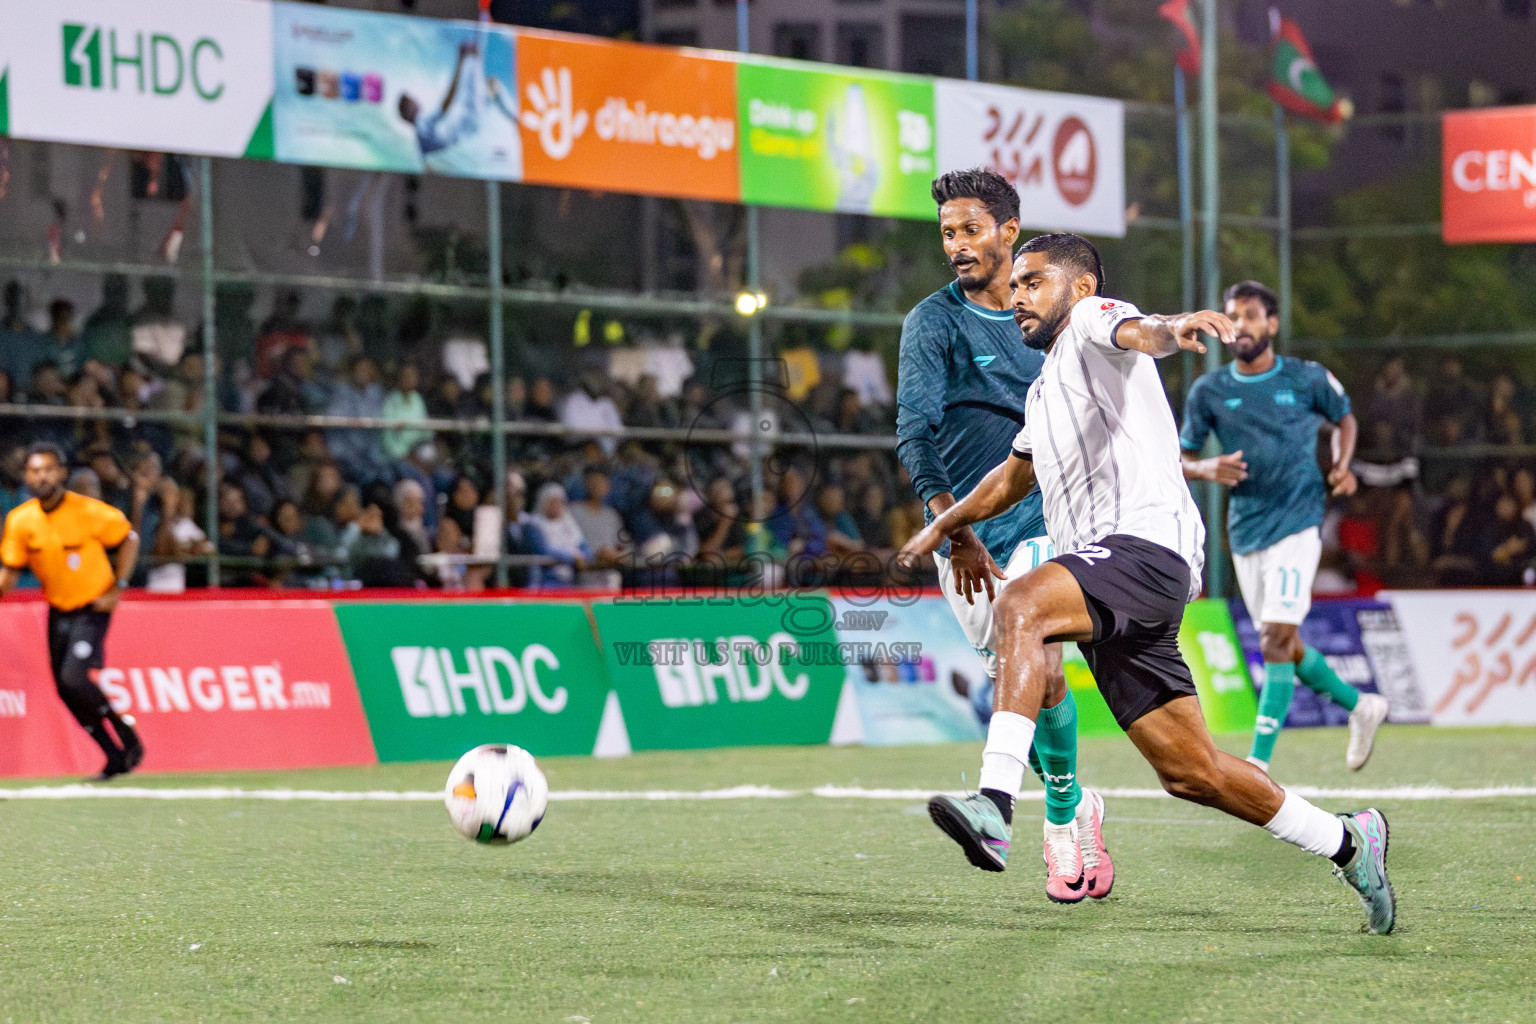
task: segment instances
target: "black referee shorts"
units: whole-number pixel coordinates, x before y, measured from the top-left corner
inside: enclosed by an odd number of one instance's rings
[[[96,611],[88,607],[65,612],[50,606],[48,618],[48,634],[50,661],[54,676],[61,689],[81,681],[90,682],[91,671],[102,669],[104,662],[104,641],[110,625],[111,613]]]
[[[1117,723],[1125,730],[1140,717],[1179,697],[1197,695],[1193,678],[1178,648],[1177,637],[1188,597],[1191,570],[1182,558],[1171,550],[1138,537],[1116,533],[1094,544],[1052,559],[1073,574],[1082,591],[1093,626],[1093,641],[1078,645]]]

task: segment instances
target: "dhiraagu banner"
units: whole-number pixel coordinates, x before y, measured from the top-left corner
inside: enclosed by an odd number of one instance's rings
[[[737,68],[738,119],[743,136],[740,148],[742,202],[873,215],[932,218],[934,208],[928,191],[936,167],[933,80],[877,73],[827,71],[785,62],[743,61]]]
[[[21,138],[231,157],[271,158],[272,5],[254,0],[159,0],[151,4],[120,0],[7,0],[0,4],[0,133]]]
[[[538,756],[592,754],[609,687],[584,607],[579,604],[541,604],[510,602],[411,602],[393,603],[341,602],[334,606],[380,761],[453,759],[477,744],[492,742],[514,743]]]
[[[272,7],[275,29],[275,79],[274,120],[277,159],[287,162],[409,173],[430,172],[487,179],[520,180],[523,164],[518,115],[514,33],[502,26],[355,11],[311,4],[275,3]]]

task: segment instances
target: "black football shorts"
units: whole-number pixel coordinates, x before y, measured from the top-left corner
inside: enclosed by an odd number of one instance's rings
[[[1052,559],[1071,572],[1082,590],[1093,627],[1093,640],[1078,645],[1117,723],[1125,730],[1140,717],[1179,697],[1197,695],[1193,678],[1178,648],[1177,638],[1188,596],[1191,570],[1182,558],[1173,551],[1139,537],[1117,534]]]

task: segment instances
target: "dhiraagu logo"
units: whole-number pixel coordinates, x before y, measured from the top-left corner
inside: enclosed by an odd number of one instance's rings
[[[225,92],[224,53],[219,42],[208,36],[179,37],[167,32],[131,30],[77,23],[62,24],[63,76],[66,87],[173,97],[186,92],[213,103]]]

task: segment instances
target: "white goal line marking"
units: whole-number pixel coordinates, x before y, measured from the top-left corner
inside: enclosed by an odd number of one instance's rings
[[[74,784],[0,789],[0,800],[135,799],[170,801],[243,799],[288,802],[435,802],[444,799],[442,791],[342,791],[295,789],[246,789],[223,787],[163,788]],[[889,789],[826,785],[807,790],[790,790],[765,786],[746,785],[728,788],[697,791],[661,790],[567,790],[550,792],[550,801],[575,802],[606,801],[698,801],[752,799],[784,799],[810,796],[819,798],[903,801],[924,801],[937,793],[928,789]],[[1469,787],[1413,786],[1374,788],[1340,788],[1292,786],[1287,788],[1306,798],[1329,799],[1430,801],[1440,800],[1536,797],[1536,786]],[[1160,799],[1168,797],[1162,790],[1147,788],[1097,788],[1098,793],[1110,799]],[[1029,791],[1020,795],[1022,801],[1043,801],[1043,791]],[[956,790],[949,795],[966,795]]]

